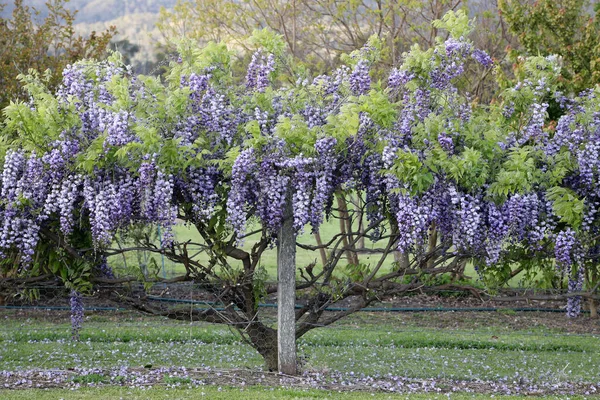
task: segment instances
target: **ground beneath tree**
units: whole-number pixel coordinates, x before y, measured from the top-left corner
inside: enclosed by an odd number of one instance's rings
[[[306,370],[295,377],[251,369],[184,368],[174,367],[142,368],[121,367],[98,369],[61,369],[0,371],[0,384],[9,389],[62,387],[73,388],[104,385],[121,385],[131,387],[151,387],[155,385],[178,387],[199,387],[207,385],[243,387],[255,385],[328,390],[403,393],[441,393],[464,392],[497,394],[548,395],[596,394],[600,392],[600,383],[564,382],[534,382],[523,379],[487,380],[454,380],[437,378],[417,379],[389,374],[374,376],[355,375],[349,372]],[[488,330],[493,339],[508,331],[540,331],[559,334],[588,334],[600,335],[600,321],[591,319],[585,314],[577,318],[567,318],[565,312],[513,311],[508,309],[506,303],[483,302],[473,297],[435,296],[424,294],[418,294],[407,297],[389,299],[376,307],[447,309],[445,311],[395,312],[360,312],[340,321],[339,325],[362,327],[383,323],[390,326],[434,328],[442,330]],[[50,312],[28,308],[0,311],[0,317],[33,323],[37,320],[52,322],[69,322],[69,311],[56,311]],[[130,312],[97,312],[110,320],[148,321],[150,317]],[[531,302],[526,304],[510,303],[512,307],[542,308],[560,310],[560,303]],[[464,309],[498,308],[498,311],[464,311]],[[275,312],[271,309],[264,312]]]
[[[480,380],[424,379],[395,376],[391,374],[380,376],[357,376],[342,372],[325,373],[314,371],[306,371],[297,376],[291,376],[274,373],[244,369],[235,369],[223,370],[206,367],[201,369],[195,368],[168,367],[156,368],[131,368],[121,367],[110,369],[89,369],[6,371],[0,371],[1,389],[54,388],[69,388],[96,387],[106,385],[118,385],[133,388],[149,388],[156,386],[199,388],[206,385],[244,388],[254,385],[300,389],[314,389],[336,391],[350,391],[404,393],[452,393],[457,392],[498,394],[532,396],[553,395],[595,394],[600,393],[600,388],[598,384],[576,382],[531,382],[524,379],[488,381]]]
[[[423,294],[403,298],[391,299],[390,302],[393,307],[417,308],[443,308],[453,310],[457,310],[493,308],[498,311],[444,311],[404,312],[402,317],[408,323],[420,326],[444,329],[474,329],[497,326],[514,330],[535,330],[544,328],[559,333],[586,334],[600,334],[600,319],[589,319],[589,313],[583,312],[578,318],[567,318],[563,302],[533,301],[500,302],[488,301],[482,301],[473,297],[464,297],[456,298]],[[544,311],[512,311],[515,309],[546,310]]]
[[[500,329],[535,331],[541,329],[546,329],[556,333],[581,334],[589,334],[600,335],[600,321],[591,319],[584,315],[577,318],[567,318],[564,313],[531,312],[512,312],[508,311],[492,312],[412,312],[403,314],[401,320],[408,325],[442,329],[448,329],[465,330],[496,327]]]
[[[396,323],[443,329],[474,329],[494,327],[513,330],[532,330],[545,329],[558,333],[583,334],[600,334],[600,319],[591,319],[583,302],[584,312],[577,318],[567,318],[564,301],[541,301],[537,300],[501,302],[481,299],[466,293],[451,292],[447,295],[435,295],[424,293],[414,293],[408,296],[389,298],[380,303],[373,304],[365,310],[354,314],[350,321],[363,321],[370,324],[380,320],[382,313],[392,317]],[[197,307],[204,307],[212,302],[219,306],[212,295],[187,285],[175,285],[167,286],[157,285],[150,292],[154,299],[155,304],[163,305],[167,307],[183,305],[179,303],[170,303],[171,300],[198,302]],[[49,297],[42,297],[33,303],[15,303],[14,306],[23,305],[25,309],[15,309],[9,313],[16,318],[21,318],[26,314],[34,318],[42,316],[48,320],[68,320],[68,312],[56,310],[50,313],[36,311],[32,306],[39,307],[69,308],[68,297]],[[115,309],[123,306],[99,292],[98,294],[84,298],[85,306],[89,309],[110,307]],[[264,306],[260,310],[263,316],[272,318],[276,317],[276,298],[267,298]],[[339,309],[347,306],[343,301],[333,305]],[[345,318],[337,324],[347,324],[349,320]],[[156,299],[169,300],[166,304]]]

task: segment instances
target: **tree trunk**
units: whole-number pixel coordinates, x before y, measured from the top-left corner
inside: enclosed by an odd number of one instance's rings
[[[290,375],[295,375],[297,371],[296,352],[295,314],[296,286],[295,278],[296,258],[296,236],[293,225],[293,216],[291,191],[289,191],[287,196],[283,222],[280,230],[277,251],[278,288],[277,297],[278,310],[277,351],[278,372]]]
[[[347,208],[346,202],[342,195],[338,192],[336,196],[339,212],[339,217],[340,233],[344,236],[342,242],[344,246],[347,260],[349,264],[356,265],[359,263],[358,256],[356,252],[352,251],[350,242],[351,243],[353,242],[351,229],[351,225],[349,219],[349,214]]]
[[[593,319],[598,319],[598,315],[596,303],[594,299],[593,298],[589,298],[588,300],[588,304],[590,312],[590,318]]]
[[[277,335],[277,331],[264,325],[261,323],[251,323],[247,329],[245,330],[251,345],[263,358],[265,362],[265,367],[272,372],[278,371],[278,358]]]
[[[326,250],[323,246],[323,243],[319,232],[318,231],[313,234],[316,242],[319,247],[319,252],[323,269],[327,263],[327,255]]]
[[[354,205],[357,215],[358,225],[359,239],[357,244],[360,249],[365,249],[365,230],[364,221],[363,204],[362,197],[357,193],[356,200]]]
[[[410,264],[409,256],[407,252],[402,253],[402,252],[395,250],[393,252],[394,260],[399,270],[403,270],[408,268]],[[396,223],[392,219],[390,228],[392,235],[398,235],[398,228]]]
[[[427,250],[429,257],[427,264],[427,268],[433,268],[436,259],[435,255],[432,254],[434,251],[437,245],[437,230],[435,222],[432,222],[430,229],[430,231],[428,243],[428,250]]]
[[[408,269],[408,268],[410,264],[409,257],[408,253],[403,253],[399,251],[395,251],[393,253],[394,255],[394,259],[398,266],[398,270],[403,270]]]
[[[600,283],[598,283],[598,276],[596,266],[590,268],[586,268],[584,271],[584,275],[587,287],[591,289],[590,295],[594,293]],[[598,319],[598,314],[595,299],[591,298],[588,298],[588,303],[590,314],[590,319]]]

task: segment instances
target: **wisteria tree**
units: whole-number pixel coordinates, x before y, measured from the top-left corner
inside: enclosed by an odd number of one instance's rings
[[[231,54],[223,44],[210,44],[200,50],[184,42],[165,79],[132,75],[116,55],[104,62],[79,62],[65,69],[59,91],[49,92],[42,78],[35,75],[21,77],[32,101],[15,103],[5,109],[6,122],[0,148],[2,164],[0,245],[2,267],[21,279],[45,273],[59,276],[73,292],[74,309],[79,311],[78,294],[97,282],[110,282],[112,272],[106,268],[105,257],[144,248],[184,265],[185,279],[195,281],[219,299],[223,307],[164,311],[138,298],[119,298],[144,311],[180,319],[230,324],[263,356],[269,369],[277,369],[277,332],[260,318],[259,301],[277,289],[266,282],[260,262],[265,250],[277,244],[277,234],[285,218],[292,218],[296,234],[308,229],[317,234],[326,219],[336,219],[340,230],[330,238],[317,235],[316,244],[297,242],[299,248],[316,251],[321,263],[298,266],[296,337],[334,322],[382,298],[433,285],[454,287],[437,277],[450,275],[460,280],[468,262],[472,262],[486,287],[499,288],[520,273],[533,280],[541,274],[552,284],[562,284],[561,275],[568,278],[569,315],[578,315],[581,294],[593,300],[599,276],[596,266],[596,139],[598,103],[592,91],[572,100],[556,92],[557,60],[551,57],[527,59],[517,86],[499,94],[492,104],[479,104],[457,88],[470,62],[493,69],[492,59],[466,39],[473,26],[463,12],[449,13],[435,25],[450,34],[425,51],[416,45],[383,83],[372,80],[370,68],[380,53],[377,38],[346,58],[347,65],[317,78],[289,63],[282,38],[262,30],[255,39],[260,48],[254,55],[241,85],[233,72]],[[163,234],[160,243],[145,239],[131,247],[114,248],[114,238],[140,226],[159,226]],[[172,230],[177,223],[186,223],[199,233],[199,241],[177,242]],[[550,98],[564,106],[566,115],[555,125],[546,120]],[[299,76],[295,85],[284,85],[276,79],[283,67]],[[190,250],[199,247],[208,257],[203,262]],[[344,304],[343,312],[326,312],[334,304]],[[589,292],[582,293],[585,276]],[[364,261],[375,254],[376,262]]]

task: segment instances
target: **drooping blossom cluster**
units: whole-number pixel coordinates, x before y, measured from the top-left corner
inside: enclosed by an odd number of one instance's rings
[[[253,54],[251,62],[248,67],[246,78],[246,85],[249,89],[253,89],[262,92],[270,85],[269,74],[275,70],[275,58],[273,54],[264,55],[262,51],[259,50]]]
[[[70,297],[71,319],[71,325],[72,341],[79,341],[80,337],[80,331],[82,327],[84,315],[84,308],[82,294],[75,290],[71,290]]]
[[[251,200],[254,196],[254,188],[256,184],[253,179],[252,174],[256,166],[256,161],[253,149],[246,149],[237,157],[233,166],[231,174],[231,187],[227,202],[228,222],[233,226],[236,233],[239,238],[245,234],[248,209],[247,205],[251,204]]]
[[[398,242],[397,247],[400,252],[408,252],[415,243],[419,243],[423,238],[427,231],[432,220],[430,211],[426,205],[419,204],[416,199],[406,195],[400,195],[396,197],[397,202],[395,207],[396,211],[395,216],[398,226]]]
[[[317,231],[323,220],[323,216],[327,205],[335,189],[334,184],[334,175],[337,164],[337,159],[335,153],[335,146],[337,142],[335,138],[323,138],[317,140],[315,144],[316,158],[316,169],[315,174],[316,176],[311,207],[311,215],[310,219],[313,229]]]
[[[371,86],[370,69],[367,61],[363,59],[358,62],[349,77],[350,87],[353,94],[358,95],[365,94],[370,90]]]
[[[561,269],[568,277],[568,292],[581,291],[583,287],[583,272],[579,265],[580,261],[580,257],[577,240],[575,233],[572,229],[567,229],[558,233],[555,243],[555,256],[557,267]],[[581,311],[581,296],[572,296],[567,299],[567,316],[571,317],[575,317],[579,315]]]
[[[261,195],[257,198],[258,214],[265,225],[270,232],[276,233],[281,225],[284,217],[284,209],[288,194],[290,177],[282,174],[278,171],[275,161],[266,157],[261,162],[259,168],[260,173],[258,174],[257,181]]]
[[[309,223],[310,219],[310,198],[313,176],[310,170],[310,166],[313,164],[313,160],[301,157],[297,157],[286,162],[289,166],[289,167],[294,169],[293,179],[295,186],[292,198],[294,219],[294,227],[299,233],[303,230],[305,225]]]
[[[189,200],[192,205],[192,209],[195,216],[198,220],[207,221],[212,216],[219,198],[216,190],[222,178],[219,170],[214,167],[208,167],[206,168],[190,168],[188,175],[188,180],[184,186],[183,191],[189,196]]]

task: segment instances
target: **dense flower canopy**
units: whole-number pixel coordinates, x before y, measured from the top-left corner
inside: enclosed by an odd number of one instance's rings
[[[469,62],[493,69],[493,61],[465,37],[469,23],[463,13],[450,14],[439,23],[451,36],[427,51],[416,47],[406,54],[402,65],[390,72],[387,82],[374,82],[369,69],[377,50],[377,40],[349,56],[347,66],[313,79],[301,75],[294,86],[276,80],[285,56],[270,52],[268,44],[253,56],[244,81],[238,84],[232,73],[230,56],[225,46],[212,44],[201,50],[182,44],[180,59],[173,62],[165,83],[151,77],[135,76],[114,57],[105,62],[82,62],[66,67],[58,93],[48,93],[41,77],[31,76],[22,78],[32,97],[28,103],[14,103],[5,110],[6,124],[1,144],[0,252],[23,272],[31,268],[44,245],[42,238],[47,231],[74,245],[86,241],[97,250],[109,246],[117,234],[137,224],[154,224],[163,228],[162,247],[174,244],[172,230],[178,218],[198,226],[220,226],[242,242],[250,219],[259,221],[266,233],[274,238],[282,222],[286,201],[292,201],[294,226],[298,233],[308,225],[315,233],[332,210],[336,193],[355,193],[366,202],[367,225],[374,241],[387,229],[395,231],[395,248],[404,253],[419,254],[433,233],[441,255],[471,258],[482,276],[495,277],[512,263],[548,260],[567,275],[571,291],[581,291],[585,274],[594,274],[598,235],[600,110],[596,89],[568,99],[556,91],[555,81],[560,70],[557,58],[532,57],[526,61],[523,75],[516,86],[498,95],[494,104],[480,104],[459,88]],[[548,104],[559,104],[563,114],[554,125],[547,120]],[[569,299],[569,314],[576,315],[580,308],[577,298]]]

